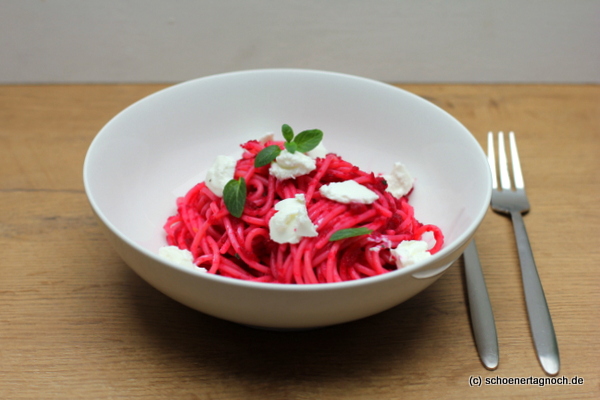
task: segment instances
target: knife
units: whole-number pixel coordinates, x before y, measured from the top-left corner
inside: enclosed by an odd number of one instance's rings
[[[475,242],[473,239],[466,249],[463,254],[465,269],[467,291],[472,327],[476,345],[480,358],[483,364],[487,369],[492,370],[497,368],[499,361],[499,355],[498,342],[495,321],[476,246]]]

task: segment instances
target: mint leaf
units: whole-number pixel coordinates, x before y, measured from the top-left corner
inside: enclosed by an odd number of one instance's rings
[[[316,129],[303,131],[295,136],[291,127],[286,124],[282,124],[282,133],[286,141],[284,144],[285,149],[290,153],[294,153],[297,151],[305,153],[317,147],[323,138],[323,131]],[[254,166],[258,168],[270,164],[281,152],[281,148],[277,145],[272,145],[266,147],[257,154],[254,161]]]
[[[298,146],[296,142],[288,142],[284,143],[284,146],[288,152],[293,154],[297,150]]]
[[[291,142],[293,140],[294,134],[292,129],[289,125],[285,124],[283,124],[281,130],[282,128],[282,133],[287,142]]]
[[[323,131],[316,129],[311,130],[306,130],[299,133],[294,139],[294,141],[297,145],[297,151],[305,153],[313,149],[318,146],[321,141],[323,137]]]
[[[258,153],[254,161],[254,166],[258,168],[269,164],[280,154],[281,150],[278,145],[271,145],[266,147]]]
[[[373,230],[363,227],[356,228],[342,229],[337,231],[330,236],[329,241],[335,241],[344,239],[363,235],[370,234]]]
[[[223,193],[223,199],[226,207],[231,215],[240,218],[243,212],[246,199],[246,185],[244,177],[240,177],[239,180],[232,179],[225,185]]]

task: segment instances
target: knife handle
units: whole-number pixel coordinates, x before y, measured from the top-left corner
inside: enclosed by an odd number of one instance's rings
[[[489,370],[493,370],[498,367],[499,359],[499,354],[497,334],[495,321],[477,250],[476,245],[473,239],[463,254],[465,269],[467,291],[472,327],[476,345],[480,358],[484,366]]]

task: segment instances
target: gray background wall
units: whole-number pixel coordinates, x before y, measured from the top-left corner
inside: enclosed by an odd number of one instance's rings
[[[243,69],[275,67],[293,67],[331,70],[360,75],[389,82],[600,83],[600,1],[594,0],[471,0],[424,1],[410,0],[206,0],[202,1],[182,0],[0,0],[0,83],[159,82],[176,82],[211,74]]]

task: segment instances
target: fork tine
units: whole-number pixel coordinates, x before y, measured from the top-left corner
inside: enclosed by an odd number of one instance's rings
[[[524,189],[524,182],[516,143],[514,132],[511,131],[509,134],[510,147],[512,164],[513,176],[514,183],[516,189]]]
[[[492,189],[498,189],[498,181],[496,167],[495,153],[494,144],[494,139],[493,134],[490,130],[488,133],[488,147],[487,151],[488,161],[490,168],[492,176]]]
[[[504,136],[503,132],[499,132],[498,137],[498,161],[500,172],[500,180],[501,186],[503,190],[511,190],[511,181],[508,169],[508,165],[504,141]]]

